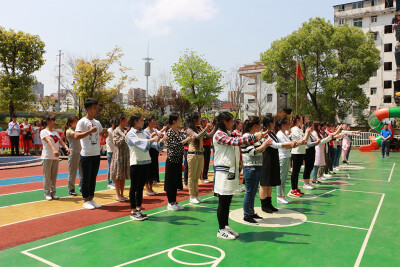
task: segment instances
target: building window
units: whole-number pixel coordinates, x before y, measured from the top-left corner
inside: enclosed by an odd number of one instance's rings
[[[385,62],[384,65],[384,69],[385,71],[389,71],[392,70],[392,62]]]
[[[377,91],[377,88],[371,88],[370,91],[370,95],[376,95]]]
[[[353,111],[353,115],[354,117],[358,117],[361,116],[362,112],[362,109],[358,108],[354,108]]]
[[[392,43],[388,43],[390,44],[384,44],[384,52],[392,52],[393,50]]]
[[[372,0],[371,2],[371,6],[377,6],[378,4],[378,0]]]
[[[372,75],[373,77],[377,77],[377,71],[374,71]]]
[[[393,31],[392,25],[386,25],[384,31],[385,34],[389,34],[394,32]]]
[[[363,2],[356,2],[352,4],[353,9],[362,8],[363,8]]]
[[[340,12],[345,10],[345,5],[339,5],[338,8],[339,13]]]
[[[357,18],[353,20],[353,26],[358,27],[362,27],[362,18]]]
[[[391,0],[385,0],[385,8],[389,8],[393,7],[393,2],[395,1]]]
[[[384,98],[384,103],[392,103],[392,96],[390,95],[385,95]]]
[[[371,23],[376,23],[377,21],[377,16],[372,16],[371,19]]]
[[[378,32],[374,32],[373,35],[374,42],[375,41],[379,40],[378,39]]]
[[[255,103],[255,99],[248,99],[248,104],[252,104]]]
[[[370,106],[370,111],[372,112],[376,110],[378,108],[375,106]]]
[[[267,94],[267,102],[272,102],[273,98],[273,95],[271,94]]]
[[[384,89],[391,89],[392,87],[392,81],[391,80],[387,80],[385,81],[384,82]]]
[[[345,19],[342,18],[338,20],[340,21],[338,22],[339,26],[341,26],[345,24]]]

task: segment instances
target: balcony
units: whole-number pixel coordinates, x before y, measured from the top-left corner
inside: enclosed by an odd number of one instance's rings
[[[396,7],[385,8],[385,5],[380,5],[376,6],[373,6],[361,8],[344,10],[346,11],[335,12],[334,19],[335,21],[341,19],[351,19],[363,17],[368,17],[385,14],[394,14],[396,10]]]

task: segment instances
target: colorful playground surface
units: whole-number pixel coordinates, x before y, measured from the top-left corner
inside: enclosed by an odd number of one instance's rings
[[[379,152],[361,152],[353,150],[350,157],[351,164],[343,167],[338,173],[314,190],[308,190],[303,198],[292,198],[293,202],[288,205],[278,204],[279,212],[270,216],[259,211],[264,220],[257,227],[242,223],[242,208],[243,194],[234,197],[231,207],[230,226],[241,235],[235,242],[216,238],[218,225],[216,216],[217,198],[212,195],[212,184],[200,184],[200,193],[205,202],[199,205],[189,204],[187,189],[178,192],[178,201],[186,207],[183,211],[166,211],[167,202],[161,181],[155,189],[161,194],[144,198],[144,206],[149,217],[148,221],[130,221],[129,216],[129,203],[116,202],[114,190],[107,190],[106,173],[107,161],[102,161],[98,178],[96,198],[97,202],[104,205],[101,209],[90,211],[82,209],[82,200],[78,197],[70,197],[67,193],[67,165],[64,160],[60,165],[57,195],[63,198],[58,201],[43,201],[41,167],[0,171],[0,266],[201,266],[399,266],[400,214],[398,206],[400,202],[400,154],[392,153],[389,159],[382,159]],[[164,172],[164,164],[160,162],[160,172]],[[256,207],[261,206],[256,196]],[[288,179],[287,190],[291,187]],[[210,171],[210,180],[214,174]],[[274,191],[273,200],[277,197]],[[126,193],[129,187],[127,182]]]

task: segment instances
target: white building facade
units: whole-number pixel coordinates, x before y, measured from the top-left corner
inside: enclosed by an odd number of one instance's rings
[[[395,33],[392,27],[392,20],[396,10],[395,1],[389,0],[367,0],[343,4],[334,6],[334,25],[339,26],[346,24],[359,27],[366,33],[368,32],[373,34],[376,45],[380,52],[380,60],[381,66],[373,75],[367,83],[361,87],[370,100],[369,109],[371,111],[385,107],[390,107],[395,105],[394,98],[394,83],[396,80],[396,70],[397,68],[395,60],[394,51],[396,43]],[[346,119],[346,123],[354,124],[357,115],[362,111],[354,109],[353,114]]]

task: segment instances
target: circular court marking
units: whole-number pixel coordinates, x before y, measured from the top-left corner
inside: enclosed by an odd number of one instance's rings
[[[255,212],[264,219],[258,221],[259,224],[253,226],[264,227],[288,227],[298,225],[303,223],[307,221],[307,217],[303,214],[293,210],[285,209],[279,209],[279,211],[275,213],[269,214],[262,211],[260,207],[255,207]],[[239,223],[246,224],[243,220],[243,208],[239,208],[230,212],[229,218]]]
[[[197,266],[206,265],[217,266],[225,257],[225,252],[221,249],[217,247],[209,245],[203,244],[185,244],[183,245],[177,246],[172,248],[168,250],[168,257],[175,262],[180,263],[178,264]],[[193,263],[183,261],[176,259],[172,252],[176,251],[176,250],[187,253],[192,254],[203,257],[207,261],[203,262],[199,262]],[[211,253],[214,255],[205,254],[204,252],[201,253],[194,251],[194,247],[197,247],[204,247],[209,248],[213,251],[218,251],[216,252],[220,255],[218,256],[214,256],[215,252]],[[191,247],[190,249],[188,248]]]
[[[364,169],[366,168],[361,166],[347,165],[342,165],[340,169],[344,169],[357,170]]]

